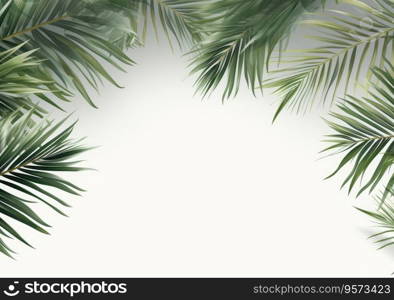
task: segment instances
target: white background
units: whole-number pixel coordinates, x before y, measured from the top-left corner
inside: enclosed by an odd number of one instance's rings
[[[0,255],[1,276],[389,276],[394,270],[392,249],[376,251],[377,246],[366,238],[374,232],[369,219],[356,211],[352,205],[367,207],[373,202],[367,197],[355,200],[339,190],[344,174],[327,181],[322,180],[339,163],[339,157],[319,160],[319,152],[325,145],[320,141],[329,131],[320,116],[325,112],[317,110],[305,116],[297,116],[286,111],[273,126],[271,120],[276,107],[275,98],[268,95],[255,98],[245,89],[234,99],[222,105],[220,92],[203,101],[194,93],[193,78],[188,77],[187,60],[169,49],[166,43],[149,42],[145,48],[130,51],[130,55],[139,62],[137,66],[128,68],[128,74],[110,71],[125,88],[121,90],[106,84],[95,100],[100,108],[95,111],[80,99],[69,105],[69,111],[75,111],[73,118],[80,118],[74,136],[87,136],[86,144],[101,146],[85,154],[85,165],[99,169],[67,177],[88,190],[81,198],[64,196],[74,207],[67,211],[69,218],[65,218],[43,209],[37,208],[53,226],[50,237],[19,227],[36,249],[31,249],[18,243],[10,243],[18,252],[15,261]],[[58,111],[54,116],[62,117]]]

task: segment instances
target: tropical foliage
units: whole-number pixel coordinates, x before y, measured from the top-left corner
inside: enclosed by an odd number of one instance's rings
[[[116,85],[117,84],[108,73],[96,57],[101,58],[112,65],[121,69],[119,63],[132,64],[132,60],[126,56],[118,45],[125,47],[131,46],[135,40],[135,35],[131,29],[126,30],[129,20],[123,12],[127,8],[125,3],[130,1],[101,0],[97,1],[77,0],[38,0],[26,1],[0,0],[0,50],[4,51],[22,44],[17,52],[18,54],[36,49],[40,49],[33,54],[37,59],[42,61],[40,68],[35,70],[35,74],[47,81],[46,86],[58,100],[67,100],[71,93],[70,88],[77,90],[90,104],[95,106],[81,79],[84,78],[89,85],[97,89],[99,80],[103,78]],[[44,100],[51,101],[46,95],[36,95]]]
[[[65,214],[55,205],[69,206],[56,195],[49,191],[49,187],[76,195],[83,190],[70,182],[54,174],[56,172],[80,171],[84,168],[73,166],[80,161],[69,161],[75,156],[88,149],[78,145],[78,141],[74,141],[69,138],[74,126],[74,123],[57,133],[64,120],[55,124],[44,119],[32,125],[31,118],[33,111],[19,117],[14,113],[0,121],[0,130],[2,134],[0,140],[0,214],[8,217],[43,233],[47,233],[45,227],[49,226],[30,208],[38,201],[47,205],[60,214]],[[29,246],[27,241],[10,226],[3,217],[0,217],[0,236],[16,238]],[[0,238],[0,251],[10,256],[11,249]]]
[[[0,0],[0,170],[0,234],[5,237],[12,237],[29,244],[14,228],[11,222],[17,221],[46,234],[47,225],[34,211],[32,201],[42,202],[62,214],[57,205],[68,206],[50,188],[77,195],[83,190],[53,173],[60,172],[76,172],[84,169],[74,165],[80,162],[68,160],[88,149],[79,145],[79,141],[73,141],[70,137],[74,124],[61,130],[64,121],[54,124],[47,116],[40,103],[46,102],[60,110],[62,101],[69,101],[74,92],[79,92],[93,107],[94,105],[85,85],[98,89],[98,84],[103,78],[117,85],[102,64],[106,62],[122,70],[121,64],[130,65],[133,61],[123,52],[126,48],[132,46],[136,40],[135,27],[131,20],[140,5],[132,1],[103,0],[93,1],[57,0],[9,1]],[[13,252],[5,241],[0,240],[0,251],[8,256]]]
[[[146,35],[149,19],[158,38],[159,29],[157,25],[158,19],[171,47],[173,48],[172,41],[174,38],[180,48],[186,47],[191,48],[196,43],[202,41],[203,27],[201,21],[202,16],[200,12],[200,8],[207,1],[189,0],[147,0],[139,2],[140,8],[139,6],[143,21],[142,39],[144,40]]]
[[[375,243],[380,245],[378,249],[382,249],[386,247],[394,245],[394,206],[392,200],[394,195],[394,191],[392,189],[389,193],[390,199],[385,201],[383,200],[381,195],[376,199],[380,209],[375,212],[357,208],[360,211],[371,217],[375,222],[377,227],[382,229],[377,233],[372,235],[368,238],[374,239]]]
[[[47,93],[49,91],[45,86],[48,82],[45,78],[41,78],[30,74],[33,69],[37,69],[39,65],[39,61],[31,56],[34,54],[35,50],[28,51],[20,54],[15,54],[24,44],[20,45],[0,53],[0,72],[1,76],[0,81],[0,117],[6,117],[11,114],[18,111],[20,114],[24,111],[31,111],[35,105],[29,97],[30,95]],[[38,108],[34,112],[39,113]]]
[[[257,87],[262,85],[264,70],[268,69],[269,61],[274,50],[278,46],[280,51],[283,50],[287,38],[296,21],[314,4],[320,5],[326,1],[318,0],[293,0],[273,1],[269,0],[251,1],[227,0],[216,0],[203,7],[202,12],[206,26],[205,32],[207,36],[197,47],[195,56],[192,62],[193,68],[191,73],[198,73],[196,84],[197,88],[204,95],[216,88],[224,78],[226,86],[222,97],[226,98],[237,94],[242,75],[252,91]]]
[[[349,174],[344,181],[343,186],[348,184],[349,193],[357,182],[363,179],[366,180],[357,194],[359,195],[368,188],[371,193],[380,182],[388,176],[388,178],[385,182],[385,191],[382,198],[383,201],[394,186],[394,173],[390,172],[390,168],[394,163],[394,66],[388,61],[387,66],[383,68],[373,67],[372,72],[378,81],[372,90],[369,91],[367,96],[360,99],[349,95],[347,100],[338,105],[340,113],[332,112],[333,121],[328,122],[334,133],[328,136],[328,142],[331,144],[325,151],[337,150],[346,154],[340,163],[338,167],[328,178],[334,175],[348,164],[353,162],[353,166]],[[368,177],[370,169],[374,169]]]
[[[64,101],[71,101],[74,95],[81,95],[91,106],[96,107],[90,89],[98,90],[103,80],[119,86],[109,73],[107,67],[112,66],[123,71],[135,63],[127,54],[127,49],[144,45],[146,35],[152,30],[158,37],[162,31],[172,47],[176,45],[190,57],[190,72],[196,76],[196,90],[204,97],[223,84],[223,100],[236,95],[241,85],[245,83],[254,95],[257,90],[267,89],[277,95],[280,101],[274,120],[287,108],[299,112],[305,112],[318,105],[329,107],[336,102],[328,123],[334,132],[326,139],[330,143],[324,152],[345,154],[342,160],[330,177],[349,167],[349,172],[343,183],[350,192],[361,182],[357,195],[367,191],[371,193],[383,187],[377,212],[361,210],[374,218],[387,230],[382,235],[392,233],[394,214],[390,200],[394,183],[394,175],[391,167],[394,160],[394,68],[394,1],[387,0],[143,0],[0,0],[0,236],[0,252],[10,256],[12,251],[5,239],[9,237],[28,243],[13,227],[12,222],[18,222],[45,233],[48,225],[33,210],[33,201],[42,202],[61,214],[60,206],[68,205],[54,192],[48,192],[47,187],[77,195],[81,189],[54,173],[67,171],[74,172],[82,170],[72,158],[88,149],[70,137],[75,124],[66,126],[66,120],[56,123],[50,120],[42,104],[50,105],[62,111]],[[304,49],[289,49],[296,31],[304,28],[311,32],[304,42],[311,46]],[[381,241],[385,247],[392,244],[390,239]]]
[[[314,16],[303,23],[309,26],[318,33],[308,36],[314,42],[318,42],[319,46],[307,49],[299,50],[283,59],[283,67],[272,72],[273,76],[263,84],[268,88],[273,88],[282,98],[275,117],[286,107],[300,112],[310,110],[318,100],[321,104],[331,105],[339,94],[344,95],[348,93],[350,89],[358,83],[363,83],[363,78],[370,78],[372,72],[368,70],[376,66],[382,66],[385,58],[392,61],[394,53],[392,50],[394,46],[393,36],[394,32],[394,2],[390,0],[375,0],[370,6],[366,2],[355,0],[344,0],[343,3],[348,4],[338,9],[326,10],[325,19],[318,19]]]

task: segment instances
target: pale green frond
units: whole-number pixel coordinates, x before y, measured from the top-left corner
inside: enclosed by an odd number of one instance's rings
[[[202,39],[201,17],[200,13],[201,7],[208,1],[204,0],[140,0],[141,12],[144,20],[143,33],[143,38],[145,39],[147,29],[148,19],[150,19],[157,36],[158,34],[158,28],[157,23],[160,23],[163,30],[172,48],[172,40],[175,39],[180,48],[191,48]]]
[[[36,107],[31,97],[35,95],[40,96],[45,100],[48,99],[43,94],[51,92],[46,86],[49,82],[45,80],[45,78],[34,77],[34,71],[38,69],[40,62],[33,55],[36,50],[32,50],[18,55],[14,54],[25,44],[22,44],[8,50],[0,52],[0,118],[3,118],[17,111],[22,114],[35,108],[35,113],[40,115],[46,111]]]
[[[389,246],[394,246],[394,205],[393,201],[394,195],[394,189],[390,193],[389,199],[383,201],[383,194],[376,198],[379,208],[375,211],[371,211],[359,208],[357,208],[358,210],[372,218],[378,225],[375,227],[381,228],[379,232],[370,236],[369,238],[374,240],[375,243],[379,244],[379,249],[385,248]]]
[[[354,188],[356,183],[361,182],[362,186],[357,195],[368,189],[371,193],[384,180],[385,191],[384,196],[388,196],[388,191],[393,189],[394,185],[394,175],[392,167],[394,164],[394,67],[390,62],[386,61],[386,66],[382,68],[374,67],[371,72],[378,81],[372,85],[375,87],[369,91],[369,95],[361,99],[352,96],[348,96],[346,101],[338,105],[340,113],[331,113],[332,118],[328,122],[334,133],[328,136],[327,142],[331,145],[323,151],[336,151],[340,153],[345,153],[344,157],[337,168],[328,178],[336,174],[344,167],[351,163],[352,167],[342,186],[347,185],[349,192]]]
[[[96,89],[103,78],[119,87],[104,66],[103,61],[120,69],[122,64],[133,64],[132,60],[127,56],[119,45],[128,46],[125,41],[129,40],[129,44],[135,40],[135,33],[131,31],[128,1],[122,0],[47,0],[13,1],[0,0],[0,7],[4,7],[0,13],[0,51],[8,50],[27,41],[16,53],[18,55],[36,49],[40,49],[33,54],[38,59],[43,61],[39,70],[35,70],[33,75],[49,80],[47,88],[53,91],[54,96],[64,100],[69,96],[68,90],[77,90],[92,106],[95,106],[85,87],[87,83]]]
[[[357,83],[366,83],[365,79],[370,78],[372,73],[366,71],[375,66],[383,66],[385,56],[391,62],[394,56],[394,3],[389,0],[375,0],[371,6],[364,0],[342,0],[346,5],[342,6],[341,10],[332,10],[317,18],[304,21],[305,24],[316,30],[317,34],[309,37],[320,45],[316,47],[299,51],[284,58],[281,68],[272,72],[271,77],[264,83],[264,87],[274,89],[274,92],[282,98],[274,120],[285,107],[301,113],[311,109],[314,105],[318,104],[330,106],[338,95],[344,95],[351,92]]]

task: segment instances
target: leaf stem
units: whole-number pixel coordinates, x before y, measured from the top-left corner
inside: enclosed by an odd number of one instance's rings
[[[10,169],[6,170],[2,172],[0,172],[0,177],[12,172],[20,169],[28,165],[36,162],[42,158],[43,157],[39,157],[37,158],[36,158],[32,160],[25,162],[27,163],[22,164]]]
[[[69,17],[68,15],[63,15],[39,24],[33,26],[25,29],[21,31],[17,32],[14,33],[5,37],[1,38],[1,40],[6,40],[11,39],[19,35],[25,34],[29,32],[33,31],[40,28],[57,22]]]
[[[361,44],[365,44],[371,42],[372,40],[376,40],[389,33],[394,30],[394,28],[389,28],[385,30],[376,34],[372,35],[366,39],[359,42],[348,47],[343,48],[342,50],[336,53],[331,56],[326,58],[312,67],[309,71],[305,72],[309,74],[310,73],[319,68],[323,65],[332,60],[357,47],[361,45]]]
[[[377,136],[361,139],[356,141],[356,143],[359,143],[367,141],[377,140],[382,139],[382,140],[385,139],[394,139],[394,135],[389,135],[387,136]]]

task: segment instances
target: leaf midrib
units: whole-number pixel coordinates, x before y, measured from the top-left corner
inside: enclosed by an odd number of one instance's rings
[[[306,72],[304,74],[308,74],[314,71],[319,68],[323,65],[330,61],[334,60],[335,58],[339,57],[349,51],[361,45],[361,44],[365,44],[370,42],[373,40],[381,39],[380,38],[394,30],[394,28],[389,28],[385,30],[374,35],[372,35],[368,38],[350,46],[344,48],[340,51],[331,56],[324,59],[320,62],[316,64]]]
[[[1,38],[2,41],[5,40],[13,38],[17,36],[25,34],[33,31],[46,26],[58,22],[70,16],[68,15],[63,15],[52,19],[38,24],[25,29],[21,31],[19,31],[5,37]]]
[[[381,136],[375,136],[362,139],[357,140],[354,142],[358,143],[361,143],[369,141],[378,140],[390,139],[394,139],[394,133],[393,135]]]
[[[0,172],[0,177],[1,177],[8,174],[18,170],[31,164],[33,164],[42,158],[43,157],[39,157],[32,160],[28,161],[13,168],[6,170],[2,172]]]

